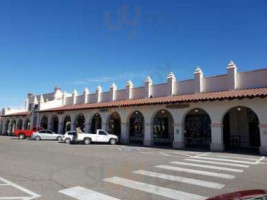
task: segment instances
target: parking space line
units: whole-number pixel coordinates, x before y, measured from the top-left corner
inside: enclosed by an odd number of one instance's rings
[[[262,156],[258,161],[257,160],[255,164],[259,164],[261,161],[265,159],[265,156]]]
[[[189,166],[203,168],[212,169],[221,170],[233,172],[242,173],[243,171],[243,170],[231,168],[226,167],[222,167],[211,165],[206,165],[198,164],[183,162],[173,161],[175,162],[171,162],[171,164],[175,164],[180,165]]]
[[[118,199],[104,194],[91,190],[78,186],[76,187],[70,188],[59,191],[59,193],[61,193],[67,196],[69,196],[75,199],[80,200],[120,200]]]
[[[13,197],[14,200],[14,198],[17,199],[21,199],[28,200],[41,197],[41,195],[35,193],[27,189],[12,182],[0,177],[0,181],[13,187],[31,196],[29,197]],[[1,199],[6,199],[10,197],[1,197],[0,199],[3,198]]]
[[[167,188],[162,187],[154,185],[144,183],[127,179],[122,178],[118,177],[111,177],[113,178],[108,178],[103,180],[110,183],[116,184],[133,189],[138,190],[160,196],[165,197],[176,200],[183,200],[187,199],[194,200],[203,200],[207,198],[207,197],[202,196],[184,192]]]
[[[224,186],[224,184],[223,184],[201,180],[189,178],[178,176],[176,176],[165,174],[149,171],[141,170],[139,170],[132,173],[143,175],[157,178],[171,181],[184,183],[188,184],[195,185],[208,188],[215,189],[222,189]]]
[[[165,165],[156,165],[158,166],[154,166],[157,168],[169,170],[181,172],[185,172],[189,173],[202,175],[215,177],[227,179],[234,179],[235,177],[234,175],[224,174],[222,173],[218,173],[206,171],[196,170],[185,168],[176,167]]]

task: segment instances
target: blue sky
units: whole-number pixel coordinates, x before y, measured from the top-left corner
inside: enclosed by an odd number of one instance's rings
[[[174,72],[178,80],[182,80],[192,78],[195,67],[200,66],[206,76],[221,74],[225,73],[228,62],[234,60],[240,71],[244,71],[267,67],[267,0],[128,0],[0,0],[0,49],[1,88],[0,107],[13,107],[22,106],[28,92],[38,94],[52,91],[55,86],[61,86],[63,90],[70,92],[76,89],[81,93],[86,86],[93,93],[97,85],[102,85],[104,90],[108,90],[112,82],[116,83],[119,88],[124,88],[128,79],[132,80],[136,86],[142,86],[146,76],[150,75],[154,82],[164,82],[169,71]]]

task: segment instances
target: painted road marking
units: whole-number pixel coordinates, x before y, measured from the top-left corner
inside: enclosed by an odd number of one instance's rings
[[[224,186],[224,184],[214,183],[216,182],[211,182],[195,179],[178,176],[176,176],[165,174],[153,172],[151,171],[139,170],[132,173],[143,175],[157,178],[172,181],[179,182],[188,184],[195,185],[208,188],[215,189],[222,189]]]
[[[15,188],[29,195],[31,196],[29,197],[0,197],[0,199],[16,199],[29,200],[41,197],[41,195],[35,193],[27,189],[12,182],[0,177],[0,181],[4,183],[5,184],[6,184],[5,186],[9,185],[10,186]]]
[[[91,190],[90,190],[79,186],[66,189],[65,189],[58,192],[61,193],[67,196],[69,196],[75,199],[80,200],[120,200],[118,199],[104,194]]]
[[[182,172],[184,172],[196,174],[202,175],[215,177],[227,179],[234,179],[235,177],[236,176],[227,174],[219,173],[218,173],[206,171],[196,170],[185,168],[176,167],[165,165],[158,165],[154,167],[164,169],[170,170]]]
[[[158,186],[144,183],[127,179],[122,178],[118,177],[111,177],[103,180],[110,183],[116,184],[133,189],[142,191],[153,194],[176,200],[183,200],[187,199],[194,200],[203,200],[208,198],[206,197],[197,195],[180,191],[175,190]]]
[[[265,157],[263,156],[255,163],[258,164],[261,162],[261,161],[265,159]]]
[[[225,158],[241,159],[242,161],[242,159],[245,160],[257,161],[258,159],[253,158],[255,159],[251,158],[241,157],[233,156],[229,156],[219,155],[215,155],[216,157]]]
[[[214,164],[219,165],[232,166],[245,168],[249,168],[249,166],[247,165],[237,164],[231,163],[227,163],[214,161],[200,160],[194,159],[188,158],[190,159],[184,159],[187,161],[198,162],[203,163]]]
[[[220,161],[233,162],[237,163],[250,164],[255,164],[255,162],[242,161],[238,160],[234,160],[219,158],[205,157],[195,156],[197,157],[191,157],[194,158],[200,159],[213,160]]]
[[[233,172],[242,173],[243,171],[243,170],[231,168],[225,167],[220,167],[212,165],[208,165],[196,164],[184,162],[182,162],[175,161],[170,163],[180,165],[186,166],[190,166],[202,168],[212,169],[221,170]]]

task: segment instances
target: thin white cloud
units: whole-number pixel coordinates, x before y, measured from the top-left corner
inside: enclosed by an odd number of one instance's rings
[[[113,76],[104,76],[96,78],[88,78],[84,80],[78,80],[73,82],[73,84],[78,85],[82,85],[90,83],[103,83],[117,81],[126,81],[130,79],[137,78],[141,78],[145,77],[144,75],[137,73],[124,73]]]

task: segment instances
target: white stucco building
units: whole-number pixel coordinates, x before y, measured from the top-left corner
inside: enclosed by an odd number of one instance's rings
[[[121,143],[142,143],[147,146],[156,145],[168,145],[177,148],[206,148],[213,151],[238,150],[258,151],[267,156],[267,68],[245,72],[238,72],[235,63],[229,62],[226,74],[209,77],[205,77],[201,69],[196,68],[192,80],[178,81],[173,73],[168,74],[166,82],[159,84],[154,84],[151,78],[147,77],[142,87],[134,87],[132,82],[128,81],[124,89],[118,89],[113,82],[109,91],[102,91],[101,85],[97,87],[95,91],[91,92],[86,88],[81,95],[75,90],[71,93],[64,92],[58,87],[51,93],[39,95],[28,94],[24,110],[3,109],[0,124],[1,134],[11,134],[16,129],[29,129],[33,127],[40,127],[60,133],[80,127],[84,132],[93,132],[98,128],[102,128],[119,135]]]

